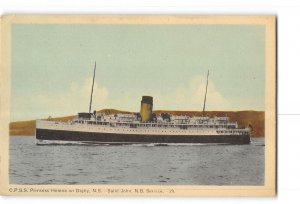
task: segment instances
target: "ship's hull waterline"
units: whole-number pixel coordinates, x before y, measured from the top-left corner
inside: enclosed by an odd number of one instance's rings
[[[206,143],[229,144],[250,144],[250,139],[249,135],[150,135],[130,134],[91,132],[85,132],[64,130],[42,129],[36,129],[36,134],[37,144],[47,144],[42,141],[56,141],[77,142],[81,142],[91,144],[113,144],[117,145],[124,144],[147,144],[151,143],[158,144],[181,143]]]

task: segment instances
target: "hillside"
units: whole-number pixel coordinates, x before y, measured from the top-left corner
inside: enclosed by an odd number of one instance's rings
[[[206,114],[208,116],[228,116],[230,119],[230,121],[237,121],[240,127],[247,127],[250,123],[253,128],[253,136],[256,137],[264,136],[264,126],[265,128],[264,119],[264,112],[260,111],[207,111]],[[10,135],[13,136],[19,135],[34,136],[35,132],[35,120],[30,120],[28,121],[19,121],[10,123]],[[158,110],[154,111],[157,115],[162,112],[166,112],[174,115],[179,115],[198,116],[202,115],[202,112],[196,111],[175,111]],[[131,112],[115,110],[116,109],[104,109],[96,112],[100,112],[108,114],[127,113],[131,113]],[[67,121],[72,120],[75,116],[67,116],[63,117],[59,117],[50,119],[47,120],[62,121]]]

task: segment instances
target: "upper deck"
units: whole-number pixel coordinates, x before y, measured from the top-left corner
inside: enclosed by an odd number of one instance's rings
[[[105,114],[96,114],[89,118],[83,117],[78,117],[73,120],[72,123],[87,124],[92,124],[97,125],[117,127],[122,126],[128,126],[132,128],[144,127],[159,128],[168,128],[191,129],[207,129],[205,128],[214,129],[238,129],[238,125],[237,122],[230,122],[228,117],[201,117],[179,116],[172,116],[168,119],[164,119],[160,116],[155,119],[157,120],[145,122],[141,122],[136,114],[113,114],[109,115]]]

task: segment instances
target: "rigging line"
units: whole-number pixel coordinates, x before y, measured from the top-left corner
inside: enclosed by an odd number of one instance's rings
[[[90,100],[89,113],[91,113],[91,111],[92,99],[94,84],[95,75],[96,67],[96,60],[95,62],[94,71],[93,80],[91,93]]]
[[[209,75],[209,71],[208,69],[207,78],[206,88],[204,100],[203,111],[203,116],[205,112],[205,110],[206,98],[207,94],[208,80]]]

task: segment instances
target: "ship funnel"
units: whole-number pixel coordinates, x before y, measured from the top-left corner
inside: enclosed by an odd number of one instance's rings
[[[153,101],[153,97],[149,96],[144,96],[142,97],[140,113],[141,117],[141,121],[144,122],[151,121],[152,119],[152,115]]]

